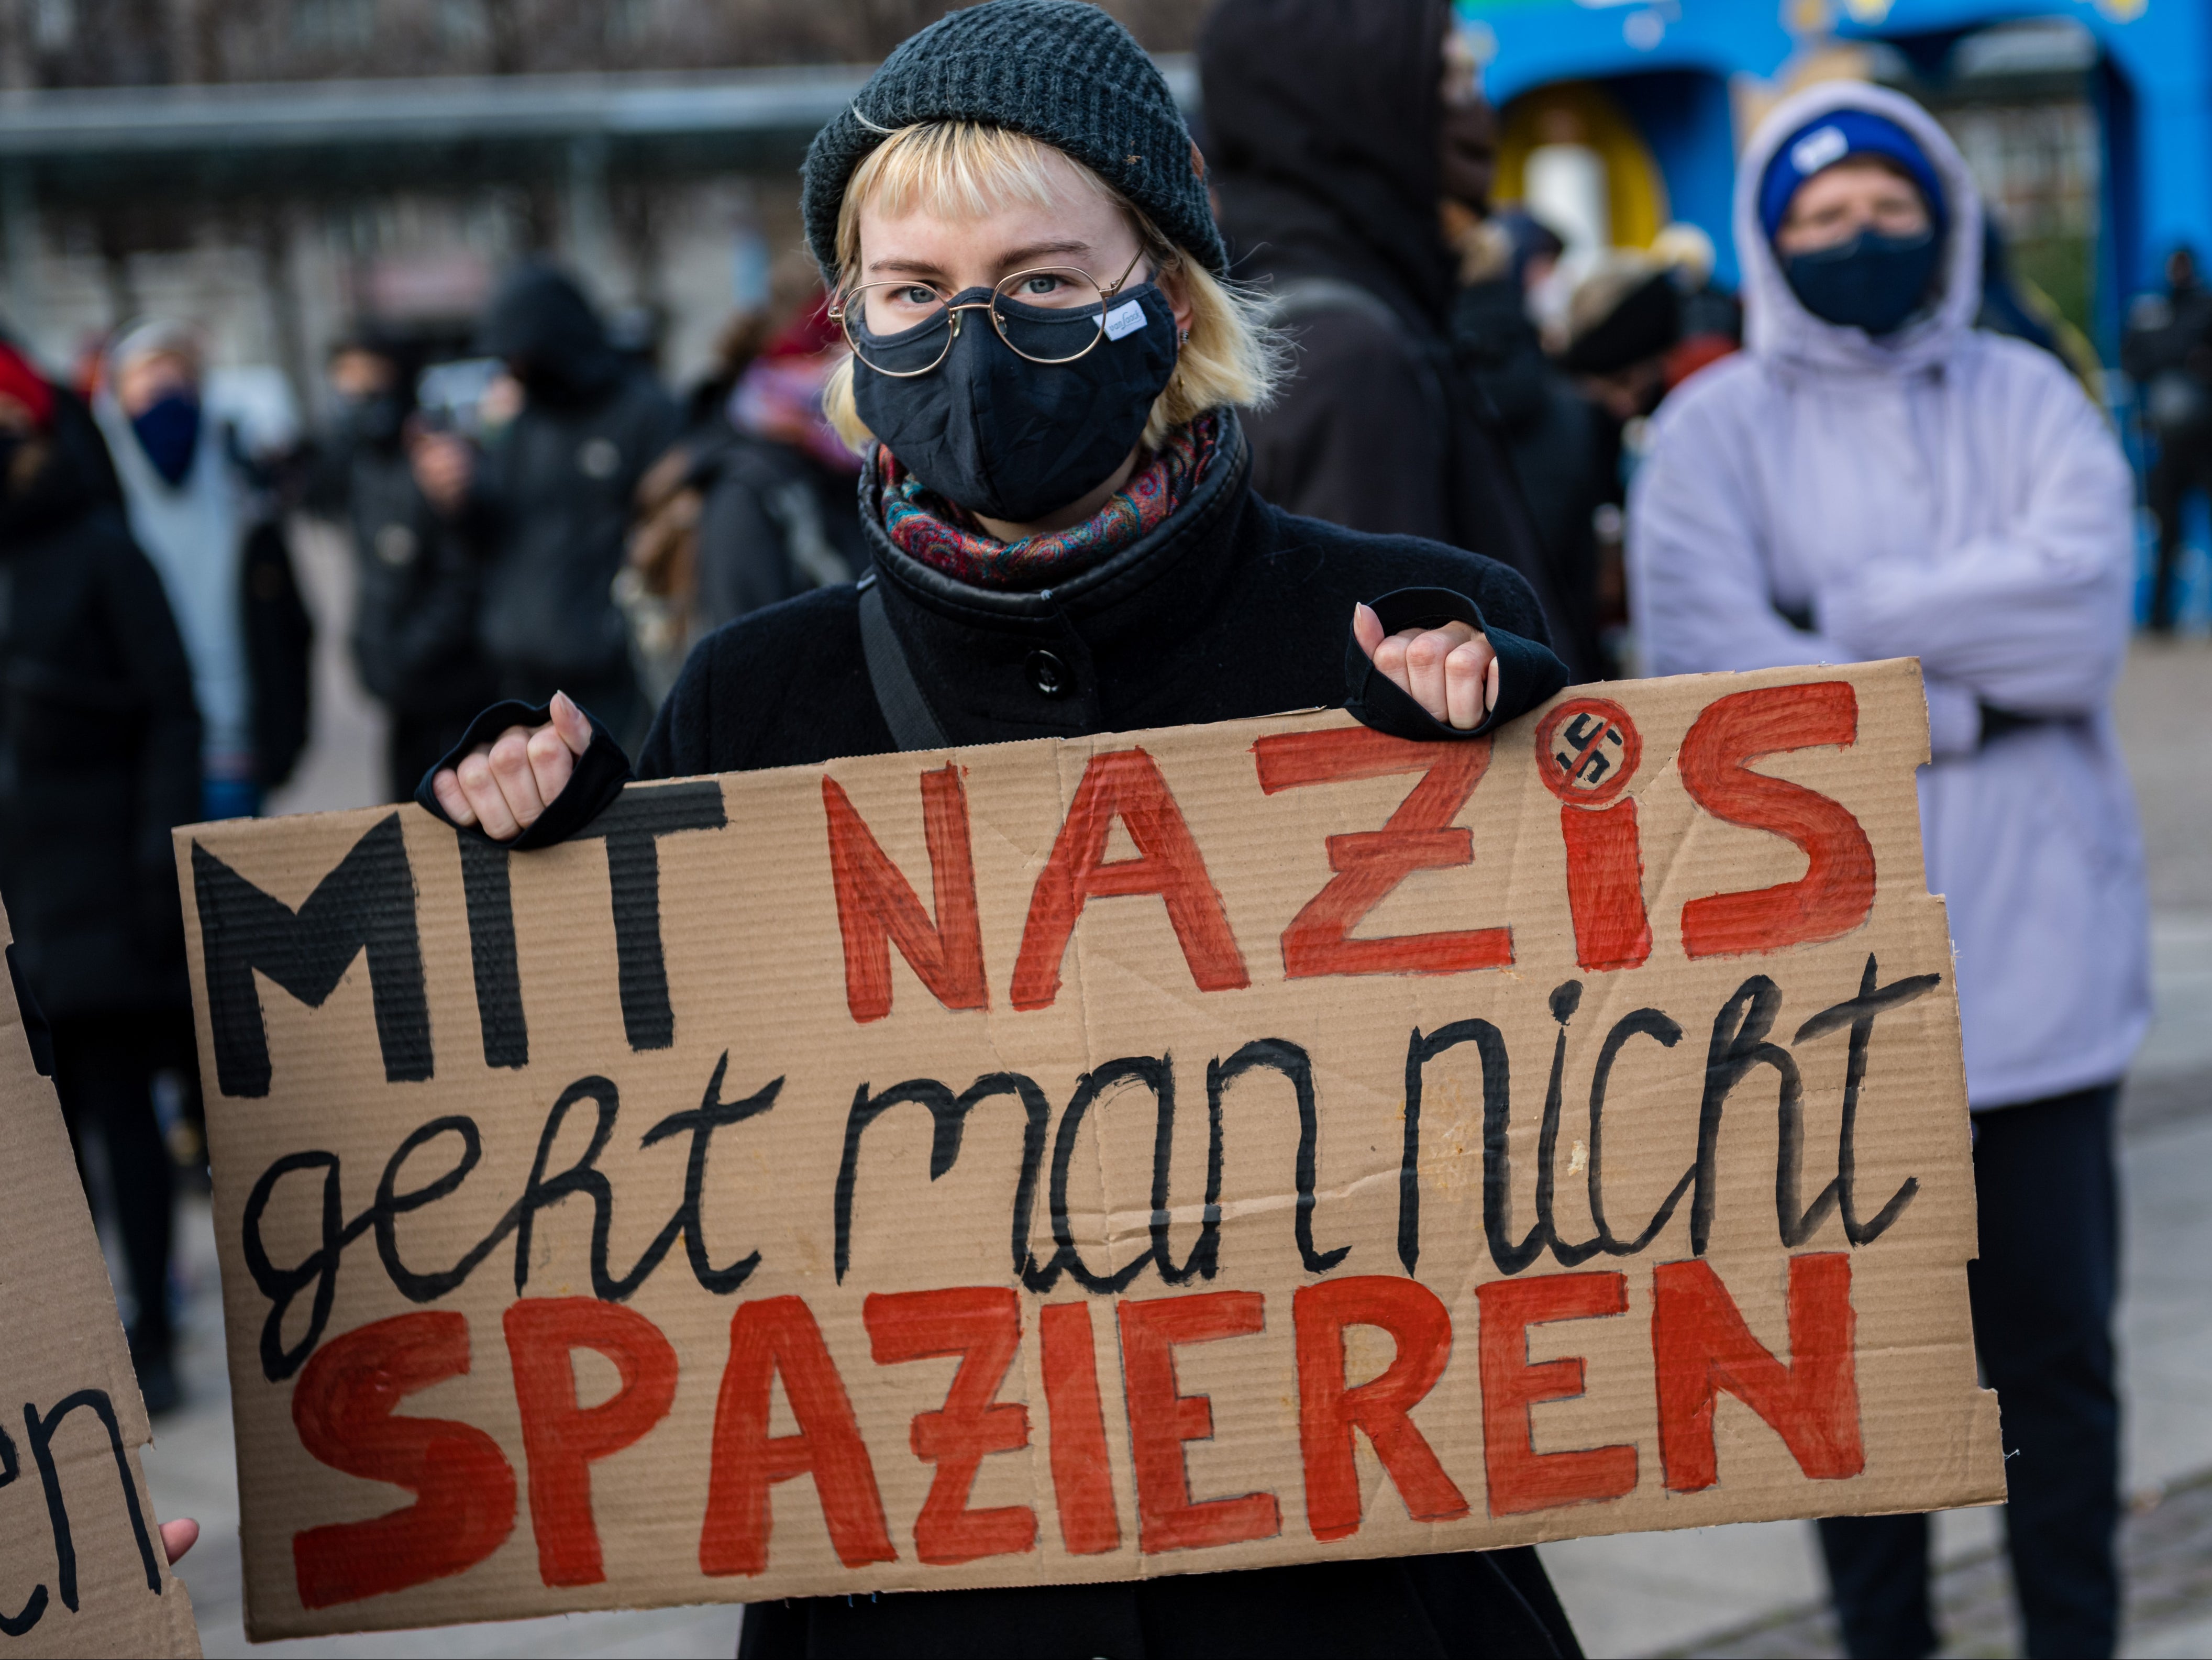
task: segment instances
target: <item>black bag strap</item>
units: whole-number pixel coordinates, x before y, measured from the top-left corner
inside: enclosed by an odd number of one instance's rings
[[[865,660],[878,707],[901,751],[951,748],[950,740],[925,697],[890,621],[874,572],[869,572],[860,582],[860,619]]]

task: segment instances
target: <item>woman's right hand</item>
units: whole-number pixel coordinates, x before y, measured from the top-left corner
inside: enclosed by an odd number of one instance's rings
[[[550,703],[550,721],[538,727],[510,727],[491,743],[478,745],[454,768],[441,768],[431,780],[434,796],[453,822],[465,827],[477,826],[495,841],[513,841],[533,824],[570,781],[575,763],[592,742],[592,728],[584,714],[565,693],[556,692]]]

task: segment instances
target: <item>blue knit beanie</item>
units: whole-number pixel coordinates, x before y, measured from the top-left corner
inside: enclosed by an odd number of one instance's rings
[[[1776,149],[1761,181],[1759,203],[1761,225],[1770,241],[1778,234],[1796,192],[1808,179],[1851,155],[1874,155],[1900,166],[1920,189],[1939,238],[1948,220],[1944,194],[1937,175],[1921,146],[1904,128],[1886,117],[1863,110],[1843,108],[1829,112],[1807,123]]]
[[[802,209],[811,251],[832,283],[836,280],[836,232],[847,186],[858,165],[894,131],[919,123],[964,120],[1022,132],[1081,161],[1133,204],[1170,240],[1216,274],[1226,274],[1227,257],[1207,196],[1202,161],[1168,86],[1147,54],[1118,21],[1086,0],[993,0],[951,12],[908,39],[892,52],[846,109],[812,140],[804,168]]]

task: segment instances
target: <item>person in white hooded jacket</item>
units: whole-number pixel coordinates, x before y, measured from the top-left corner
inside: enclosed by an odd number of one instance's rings
[[[2002,1407],[2008,1472],[2008,1544],[2030,1655],[2110,1655],[2117,1637],[2118,1408],[2111,1327],[2118,1273],[2112,1117],[2120,1079],[2150,1019],[2145,891],[2133,800],[2108,709],[2128,643],[2134,563],[2131,477],[2111,432],[2062,363],[2034,347],[1975,329],[1983,212],[1963,159],[1936,123],[1908,98],[1860,83],[1826,83],[1789,98],[1765,119],[1742,158],[1735,212],[1748,319],[1747,350],[1696,375],[1662,408],[1630,501],[1628,551],[1635,624],[1649,672],[1661,674],[1918,657],[1926,679],[1932,758],[1919,780],[1928,883],[1949,903],[1979,1200],[1979,1260],[1970,1271],[1978,1347]],[[1823,1522],[1820,1535],[1848,1649],[1856,1656],[1931,1653],[1925,1517],[1891,1517]]]

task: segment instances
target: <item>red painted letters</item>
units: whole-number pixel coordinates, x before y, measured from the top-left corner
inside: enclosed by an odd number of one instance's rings
[[[1802,879],[1759,890],[1714,895],[1688,901],[1680,915],[1685,950],[1691,958],[1766,952],[1837,938],[1863,923],[1871,910],[1877,881],[1872,847],[1856,819],[1838,802],[1802,786],[1751,770],[1750,763],[1764,756],[1810,747],[1853,745],[1856,736],[1857,696],[1849,682],[1832,681],[1753,690],[1723,697],[1703,710],[1685,740],[1678,761],[1685,787],[1703,809],[1728,822],[1784,836],[1806,852],[1808,869]]]
[[[368,1520],[319,1526],[295,1535],[293,1550],[298,1591],[305,1608],[325,1608],[397,1590],[466,1571],[495,1552],[512,1532],[515,1513],[515,1476],[496,1443],[481,1430],[456,1421],[398,1416],[394,1411],[404,1396],[471,1370],[470,1337],[465,1317],[454,1310],[421,1310],[381,1320],[324,1343],[308,1361],[294,1389],[291,1414],[302,1444],[318,1461],[347,1474],[403,1487],[417,1495],[414,1504]]]
[[[1356,1428],[1366,1434],[1414,1520],[1440,1522],[1466,1516],[1469,1506],[1408,1414],[1440,1378],[1450,1354],[1451,1332],[1448,1310],[1436,1294],[1413,1280],[1365,1275],[1303,1286],[1293,1296],[1302,1443],[1309,1526],[1316,1540],[1333,1541],[1357,1533],[1363,1514],[1352,1438]],[[1346,1389],[1344,1329],[1358,1323],[1389,1331],[1397,1348],[1389,1367],[1369,1383]]]
[[[1641,739],[1626,709],[1608,700],[1577,697],[1547,712],[1534,734],[1537,769],[1541,781],[1561,800],[1560,825],[1566,857],[1567,887],[1579,966],[1592,972],[1636,967],[1648,960],[1653,942],[1643,898],[1639,828],[1635,799],[1620,799],[1641,762]]]
[[[988,1006],[966,800],[957,764],[921,775],[926,839],[933,871],[937,921],[932,922],[906,879],[889,860],[841,787],[826,775],[822,781],[830,856],[844,952],[848,1007],[854,1021],[865,1023],[885,1017],[893,1001],[889,948],[893,941],[934,996],[948,1009],[975,1009]]]
[[[848,1568],[896,1560],[872,1468],[848,1395],[811,1311],[798,1296],[785,1296],[744,1303],[732,1316],[730,1354],[717,1403],[707,1511],[699,1551],[702,1571],[708,1575],[759,1574],[768,1565],[771,1485],[803,1475],[812,1476],[834,1549]],[[771,1381],[780,1375],[799,1432],[792,1436],[769,1435]]]
[[[1097,755],[1089,762],[1049,858],[1035,886],[1012,981],[1012,1000],[1018,1010],[1047,1007],[1056,999],[1066,950],[1083,908],[1095,897],[1159,895],[1196,984],[1204,991],[1241,988],[1250,982],[1218,891],[1156,762],[1140,748]],[[1103,854],[1115,819],[1124,823],[1139,856],[1107,862]]]
[[[1279,1507],[1273,1493],[1259,1493],[1199,1502],[1192,1501],[1182,1444],[1214,1433],[1210,1398],[1179,1394],[1175,1371],[1174,1347],[1257,1332],[1264,1329],[1263,1297],[1258,1292],[1222,1292],[1192,1296],[1121,1302],[1118,1306],[1139,1517],[1139,1548],[1146,1554],[1275,1536],[1280,1530]]]
[[[1784,1365],[1757,1341],[1714,1269],[1701,1259],[1661,1264],[1656,1268],[1652,1335],[1659,1398],[1661,1457],[1667,1488],[1680,1492],[1699,1491],[1717,1481],[1714,1420],[1719,1391],[1732,1393],[1778,1432],[1807,1477],[1838,1480],[1858,1475],[1864,1467],[1855,1374],[1855,1315],[1849,1300],[1850,1267],[1847,1252],[1796,1255],[1790,1259],[1789,1281],[1790,1364]]]
[[[1415,745],[1361,727],[1270,736],[1253,745],[1261,786],[1265,794],[1320,782],[1358,780],[1421,770],[1425,775],[1379,830],[1330,836],[1327,842],[1330,868],[1338,873],[1297,914],[1281,938],[1287,977],[1388,973],[1448,974],[1508,965],[1514,962],[1510,928],[1503,927],[1365,939],[1350,939],[1351,932],[1395,889],[1416,871],[1464,866],[1474,862],[1471,831],[1451,825],[1489,765],[1490,739]]]
[[[915,1456],[938,1468],[914,1528],[917,1555],[925,1564],[953,1565],[1032,1549],[1037,1526],[1034,1511],[1020,1505],[974,1511],[967,1502],[983,1456],[1029,1446],[1030,1427],[1026,1407],[995,1400],[1019,1344],[1019,1301],[1012,1288],[983,1286],[868,1296],[863,1311],[875,1361],[881,1365],[945,1356],[960,1357],[942,1410],[921,1413],[911,1420],[910,1444]]]
[[[1618,1316],[1627,1309],[1626,1276],[1618,1273],[1578,1273],[1491,1281],[1479,1287],[1480,1373],[1488,1505],[1492,1516],[1519,1514],[1577,1503],[1620,1498],[1633,1491],[1638,1479],[1638,1451],[1632,1444],[1543,1454],[1534,1450],[1531,1408],[1540,1402],[1577,1397],[1584,1391],[1585,1361],[1577,1356],[1531,1365],[1528,1358],[1528,1327],[1554,1321]]]
[[[1043,1383],[1050,1418],[1050,1457],[1063,1545],[1071,1554],[1094,1554],[1117,1549],[1121,1537],[1101,1407],[1090,1308],[1087,1303],[1048,1304],[1040,1312]]]
[[[549,1586],[595,1584],[606,1578],[592,1505],[591,1462],[635,1444],[665,1417],[673,1402],[678,1364],[674,1348],[651,1321],[625,1307],[589,1298],[528,1298],[511,1304],[504,1317],[528,1470],[530,1508],[543,1582]],[[578,1403],[572,1353],[577,1348],[592,1349],[614,1363],[621,1379],[616,1394],[587,1409]]]
[[[1638,967],[1650,958],[1653,939],[1642,896],[1642,867],[1637,802],[1632,798],[1604,809],[1590,810],[1563,806],[1559,821],[1566,853],[1570,909],[1574,926],[1578,964],[1591,972]]]

